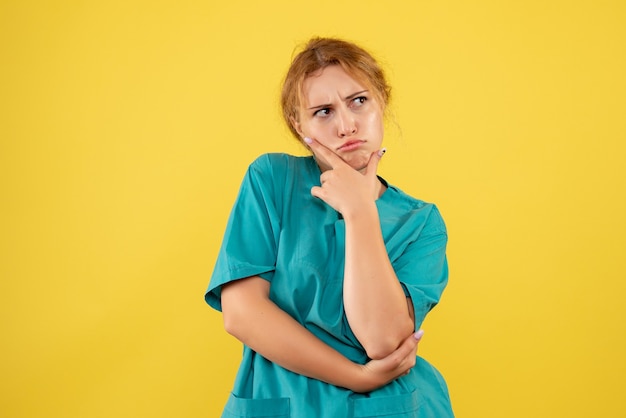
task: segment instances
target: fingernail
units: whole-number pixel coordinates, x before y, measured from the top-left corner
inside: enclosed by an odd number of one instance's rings
[[[424,330],[420,330],[413,334],[414,339],[419,341],[422,337],[424,334]]]
[[[386,147],[381,149],[378,152],[378,156],[382,158],[382,157],[385,153],[387,151]]]
[[[304,137],[303,140],[305,143],[310,144],[314,141],[312,139],[308,137]]]

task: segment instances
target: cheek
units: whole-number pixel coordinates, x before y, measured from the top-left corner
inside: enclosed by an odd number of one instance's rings
[[[367,119],[368,128],[374,135],[379,136],[381,140],[384,132],[384,126],[382,116],[378,111],[369,115]]]
[[[303,133],[308,136],[314,138],[321,143],[325,143],[329,138],[329,134],[330,124],[322,124],[308,123],[303,128]]]

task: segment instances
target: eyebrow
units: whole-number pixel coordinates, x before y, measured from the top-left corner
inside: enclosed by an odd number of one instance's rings
[[[364,90],[362,91],[356,92],[349,95],[344,98],[344,100],[350,100],[354,98],[363,93],[369,92],[367,91],[369,90]],[[324,104],[315,106],[309,108],[309,110],[318,109],[322,108],[329,107],[332,105],[330,104]]]

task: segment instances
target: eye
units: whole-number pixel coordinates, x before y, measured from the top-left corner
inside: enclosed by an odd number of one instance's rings
[[[330,114],[331,110],[330,108],[323,108],[318,110],[312,115],[315,117],[326,117]]]
[[[352,102],[354,106],[359,107],[365,104],[365,102],[369,99],[365,96],[360,96],[353,99]]]

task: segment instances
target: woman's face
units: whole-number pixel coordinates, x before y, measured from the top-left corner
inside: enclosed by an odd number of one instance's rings
[[[366,167],[372,153],[380,149],[383,137],[383,123],[382,108],[377,102],[373,94],[366,87],[346,73],[340,65],[333,65],[325,68],[307,78],[303,83],[304,102],[299,111],[299,121],[293,124],[302,138],[307,137],[314,139],[335,153],[357,171]],[[329,169],[328,165],[316,156],[322,170]]]

